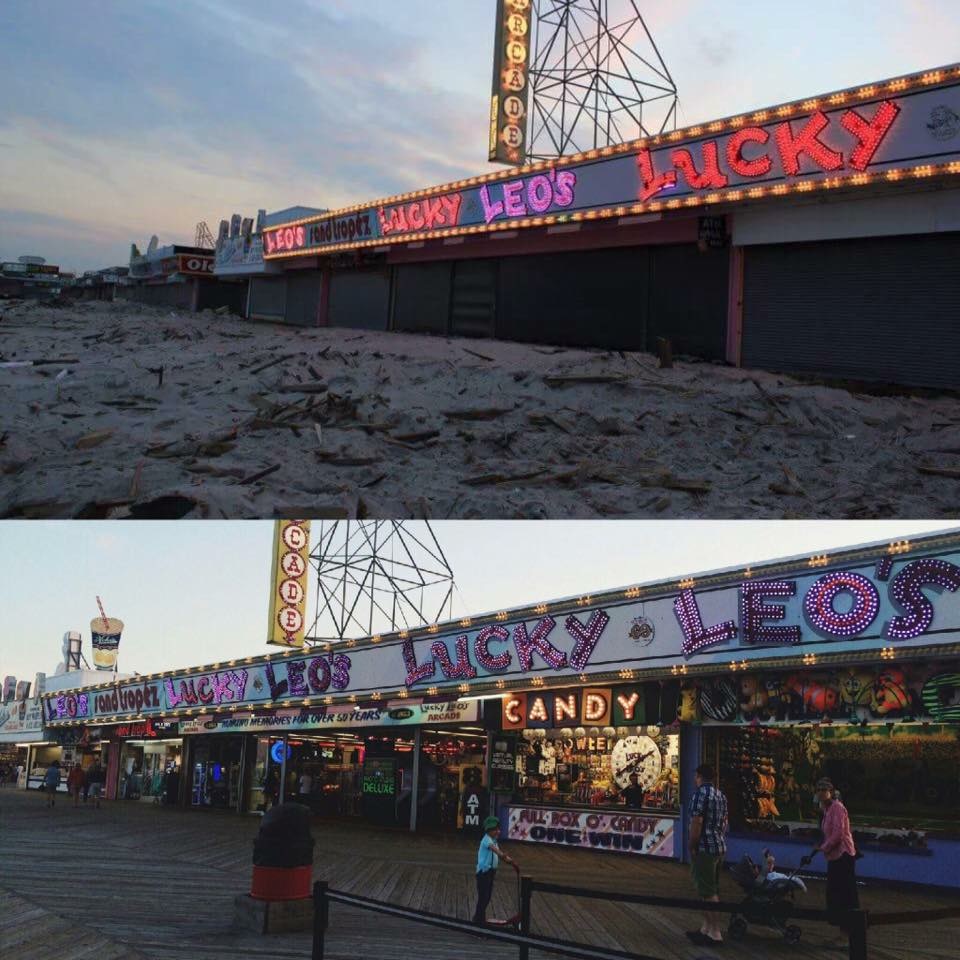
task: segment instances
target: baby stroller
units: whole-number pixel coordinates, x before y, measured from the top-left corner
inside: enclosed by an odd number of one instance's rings
[[[746,933],[748,924],[762,925],[779,931],[787,942],[793,944],[799,942],[802,932],[799,926],[788,923],[796,891],[805,891],[805,886],[794,870],[791,874],[772,873],[772,858],[764,851],[768,870],[762,870],[746,853],[731,870],[731,875],[747,895],[740,905],[739,912],[731,914],[728,929],[730,937],[737,940],[742,939]]]

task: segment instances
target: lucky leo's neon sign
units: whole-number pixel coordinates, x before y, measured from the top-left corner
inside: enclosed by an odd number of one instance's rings
[[[902,110],[894,101],[886,100],[881,103],[869,119],[853,108],[844,112],[836,123],[819,109],[804,119],[780,122],[772,131],[760,126],[744,127],[728,137],[705,140],[699,146],[699,162],[687,146],[669,152],[670,169],[657,172],[655,155],[648,149],[640,150],[636,159],[641,182],[639,200],[646,202],[664,191],[677,187],[681,179],[693,190],[718,189],[730,186],[731,176],[748,181],[775,176],[774,161],[778,160],[784,176],[799,177],[804,158],[822,172],[836,172],[844,169],[865,172]],[[853,147],[848,156],[824,142],[822,135],[838,124],[853,140]],[[664,151],[658,151],[656,157],[660,157]]]
[[[779,624],[787,617],[784,603],[768,603],[769,599],[787,599],[796,595],[797,585],[793,580],[747,581],[740,586],[739,606],[740,623],[730,620],[705,626],[694,589],[683,589],[672,605],[683,634],[682,653],[686,658],[706,648],[740,639],[743,645],[783,645],[800,643],[802,634],[800,625]],[[878,618],[880,610],[879,590],[870,578],[852,571],[838,570],[825,573],[808,588],[802,602],[804,621],[814,633],[826,639],[850,639],[866,632]],[[960,567],[943,560],[924,558],[908,563],[889,584],[890,596],[900,611],[884,624],[881,633],[886,640],[906,640],[921,636],[931,627],[934,617],[933,603],[924,592],[925,588],[953,592],[960,590]],[[882,560],[878,563],[875,580],[888,581],[892,565]],[[844,610],[837,607],[837,600],[842,596],[847,598]]]

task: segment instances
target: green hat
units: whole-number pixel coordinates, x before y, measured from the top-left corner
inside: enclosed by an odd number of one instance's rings
[[[491,829],[500,827],[500,822],[498,818],[494,816],[488,816],[483,823],[483,827],[484,831],[488,831]]]

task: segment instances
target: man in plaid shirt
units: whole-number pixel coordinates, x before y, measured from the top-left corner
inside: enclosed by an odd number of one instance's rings
[[[689,804],[689,850],[691,861],[691,872],[698,894],[703,900],[719,902],[719,874],[726,850],[726,834],[728,827],[727,801],[724,795],[713,785],[714,771],[710,764],[702,764],[697,768],[695,777],[696,789]],[[719,913],[706,913],[700,931],[687,931],[687,936],[697,945],[708,945],[722,942]]]

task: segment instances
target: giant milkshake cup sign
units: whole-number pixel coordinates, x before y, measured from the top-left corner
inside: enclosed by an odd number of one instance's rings
[[[117,660],[119,643],[124,624],[120,619],[109,617],[99,617],[91,620],[91,634],[92,656],[95,669],[103,671],[115,671]]]

